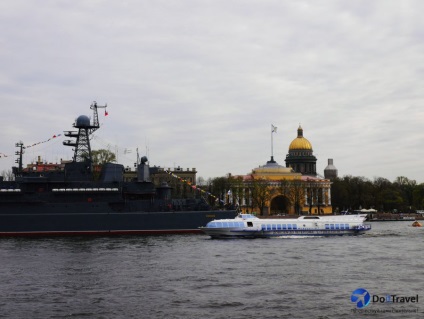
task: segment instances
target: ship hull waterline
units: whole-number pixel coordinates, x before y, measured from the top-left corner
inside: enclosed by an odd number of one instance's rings
[[[108,213],[42,213],[0,214],[0,237],[32,237],[55,236],[109,236],[132,235],[152,235],[175,234],[199,234],[203,232],[198,228],[215,218],[231,218],[235,216],[235,211],[183,211],[181,212],[130,212]]]
[[[358,230],[360,229],[350,230],[324,230],[320,229],[314,230],[301,230],[279,231],[271,231],[271,232],[259,230],[231,229],[226,228],[218,229],[212,229],[204,227],[199,228],[206,234],[210,236],[213,239],[227,239],[246,238],[250,239],[255,238],[277,238],[281,237],[285,238],[306,237],[322,237],[345,236],[355,236],[364,234],[369,228]]]

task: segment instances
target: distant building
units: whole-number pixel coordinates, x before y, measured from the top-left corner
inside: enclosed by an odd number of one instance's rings
[[[333,165],[333,159],[328,159],[328,164],[326,168],[324,170],[324,176],[326,179],[333,180],[337,178],[338,176],[338,172],[337,168]]]
[[[299,214],[332,214],[331,197],[331,180],[317,176],[316,168],[316,158],[313,154],[312,145],[307,139],[303,137],[303,129],[299,125],[297,138],[292,141],[289,147],[289,152],[285,159],[286,167],[280,165],[275,161],[273,157],[265,165],[254,168],[250,174],[233,177],[242,181],[242,184],[236,184],[235,188],[230,192],[231,196],[229,201],[238,205],[243,212],[254,212],[266,216],[270,215]]]
[[[316,170],[316,164],[317,160],[313,153],[312,145],[307,139],[303,137],[303,128],[299,125],[297,138],[294,139],[290,144],[288,153],[285,160],[286,164],[286,167],[292,167],[294,171],[303,174],[301,175],[315,176],[317,175]]]
[[[44,162],[42,161],[40,156],[39,155],[37,161],[27,165],[24,169],[23,167],[23,172],[34,172],[43,173],[52,172],[63,171],[66,163],[71,162],[62,160],[61,161],[60,163],[50,163]]]

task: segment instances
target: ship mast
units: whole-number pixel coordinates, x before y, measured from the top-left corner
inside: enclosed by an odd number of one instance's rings
[[[98,117],[98,108],[105,108],[106,110],[107,105],[101,106],[94,101],[89,108],[93,110],[93,123],[90,123],[90,119],[86,115],[81,115],[78,117],[72,127],[78,128],[78,131],[65,131],[64,136],[75,138],[75,140],[67,140],[62,143],[66,146],[70,146],[74,147],[74,153],[73,162],[87,162],[91,169],[92,159],[92,155],[90,143],[90,135],[92,134],[100,127]]]
[[[100,108],[104,108],[105,110],[105,114],[107,114],[106,112],[107,104],[106,104],[103,106],[97,105],[97,103],[95,100],[90,107],[93,111],[93,125],[91,129],[90,134],[94,133],[94,131],[95,131],[100,127],[98,117],[98,113],[97,109]]]
[[[15,177],[21,174],[23,169],[23,159],[22,159],[24,151],[23,152],[24,145],[22,141],[17,142],[15,145],[19,150],[15,152],[15,155],[19,157],[14,162],[18,164],[18,167],[13,167],[13,172],[15,176]]]

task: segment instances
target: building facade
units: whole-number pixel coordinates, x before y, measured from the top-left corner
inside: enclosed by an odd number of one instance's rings
[[[230,191],[228,200],[232,203],[238,205],[243,212],[254,212],[261,216],[280,215],[297,215],[332,214],[331,197],[331,181],[325,178],[319,177],[316,171],[316,158],[313,154],[312,145],[307,139],[303,137],[303,130],[299,125],[297,137],[291,142],[286,159],[286,167],[279,165],[273,158],[264,165],[253,169],[250,174],[232,177],[241,181],[235,188]]]

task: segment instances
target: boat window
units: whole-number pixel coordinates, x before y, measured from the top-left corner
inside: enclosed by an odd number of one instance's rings
[[[271,230],[271,225],[269,224],[267,224],[267,230]]]
[[[287,225],[285,224],[283,224],[282,227],[283,229],[287,229]]]
[[[275,224],[272,225],[272,230],[276,230],[277,229],[277,225]]]
[[[253,227],[253,222],[247,222],[247,226],[249,227]]]
[[[297,229],[297,224],[293,224],[292,227],[293,225],[293,229]]]
[[[345,229],[349,229],[349,224],[345,224]]]
[[[290,224],[288,224],[288,229],[292,229],[292,225]]]
[[[281,226],[283,225],[279,224],[277,226],[278,231],[279,230],[281,230]]]
[[[335,229],[339,229],[339,224],[335,224]]]
[[[330,229],[334,229],[334,224],[330,224]]]
[[[304,216],[304,219],[320,219],[320,217],[316,216]]]
[[[340,229],[344,229],[344,224],[340,224]]]
[[[262,230],[266,230],[266,225],[264,224],[261,225]]]
[[[329,224],[325,224],[325,229],[329,229],[330,228]]]

